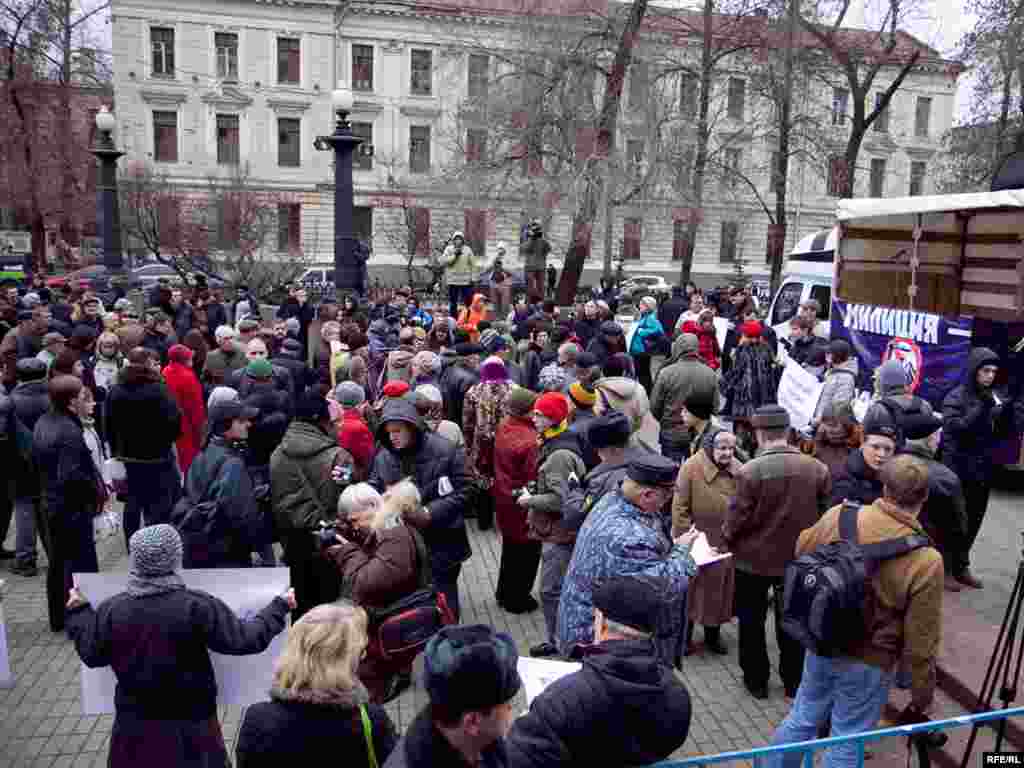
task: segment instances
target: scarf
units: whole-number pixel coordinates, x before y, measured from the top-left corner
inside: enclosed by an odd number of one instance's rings
[[[542,434],[538,436],[538,444],[543,446],[543,443],[556,437],[568,429],[568,421],[564,420],[559,424],[545,430]]]

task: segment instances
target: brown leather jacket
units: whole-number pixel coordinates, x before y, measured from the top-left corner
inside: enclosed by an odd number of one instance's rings
[[[736,568],[748,573],[781,578],[787,563],[791,561],[797,538],[803,530],[815,524],[827,507],[831,489],[831,483],[827,467],[821,462],[790,446],[765,449],[758,457],[744,465],[736,478],[736,494],[728,508],[722,528],[724,542],[733,554]]]

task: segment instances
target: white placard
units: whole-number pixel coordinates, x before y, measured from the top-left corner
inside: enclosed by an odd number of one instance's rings
[[[239,569],[197,569],[180,571],[188,588],[206,592],[222,600],[241,618],[250,617],[267,606],[274,597],[281,595],[287,590],[290,582],[288,568],[245,568]],[[274,662],[283,649],[287,628],[271,641],[264,653],[245,656],[226,656],[210,652],[218,692],[218,705],[247,705],[267,700],[273,674]],[[81,664],[82,715],[114,713],[115,675],[110,667],[92,669]],[[130,576],[127,572],[74,574],[75,584],[94,607],[110,597],[124,591]]]
[[[778,389],[778,404],[789,413],[792,429],[803,430],[809,426],[822,391],[823,385],[814,375],[805,370],[793,360],[788,359]]]
[[[690,554],[697,566],[704,566],[733,556],[731,552],[718,552],[712,548],[704,532],[700,532],[691,547]]]
[[[548,686],[560,678],[578,671],[583,667],[580,663],[523,657],[519,657],[517,667],[521,679],[523,683],[528,708],[536,697]]]
[[[713,323],[717,340],[719,345],[719,349],[724,351],[726,339],[730,324],[728,319],[717,316],[713,318]]]

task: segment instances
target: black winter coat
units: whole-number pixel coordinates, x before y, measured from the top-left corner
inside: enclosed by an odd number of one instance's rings
[[[235,389],[243,400],[254,394],[267,390],[272,386],[274,390],[284,393],[289,398],[289,405],[294,400],[296,393],[294,389],[293,377],[288,369],[272,364],[271,378],[269,382],[252,378],[244,367],[230,373],[225,382],[227,386]],[[287,412],[291,413],[290,406]]]
[[[1012,399],[1007,392],[996,392],[999,402],[997,406],[992,391],[980,392],[976,382],[977,370],[987,364],[999,365],[999,357],[988,348],[978,347],[971,350],[964,376],[964,383],[954,388],[944,399],[942,408],[943,428],[941,454],[943,463],[955,472],[964,484],[971,482],[989,483],[993,469],[992,453],[996,442],[1013,431],[1024,427],[1024,403]]]
[[[459,364],[455,364],[447,367],[443,372],[440,379],[440,389],[444,400],[447,419],[462,427],[463,422],[463,402],[469,389],[480,381],[476,372]]]
[[[658,311],[658,318],[661,323],[665,333],[671,338],[674,333],[676,324],[680,316],[688,309],[689,303],[685,297],[681,296],[673,296],[662,304]]]
[[[435,575],[450,569],[472,556],[465,524],[464,510],[469,500],[470,487],[463,450],[444,438],[426,431],[412,403],[402,399],[391,399],[386,403],[377,436],[379,448],[372,464],[368,481],[380,491],[410,475],[420,492],[423,504],[430,512],[430,523],[422,532],[430,553],[432,570]],[[416,431],[414,446],[401,452],[395,451],[384,427],[388,421],[399,421],[412,425]],[[452,486],[449,493],[443,495],[439,486],[444,478]]]
[[[955,473],[944,465],[937,461],[924,450],[914,446],[909,446],[903,452],[922,460],[927,465],[928,475],[929,495],[919,515],[919,521],[940,550],[946,552],[955,551],[960,548],[967,534],[967,519],[966,504],[961,483]]]
[[[218,327],[228,324],[227,310],[223,303],[211,301],[205,307],[207,315],[207,327],[206,331],[211,339],[215,339],[215,332]]]
[[[867,505],[872,503],[882,496],[883,488],[882,483],[876,472],[866,464],[861,450],[857,449],[851,452],[846,462],[845,469],[832,479],[832,492],[830,502],[830,508],[847,500]]]
[[[266,542],[268,534],[263,515],[253,494],[253,483],[242,455],[227,445],[221,437],[213,437],[190,465],[185,484],[185,494],[173,510],[171,523],[179,527],[189,509],[203,501],[218,501],[218,513],[222,522],[216,529],[220,538],[199,541],[191,540],[188,534],[183,532],[185,568],[209,568],[246,567],[251,565],[250,553],[261,549]]]
[[[17,415],[23,425],[31,432],[41,416],[49,410],[50,404],[48,389],[48,382],[43,380],[20,383],[14,387],[10,394]]]
[[[112,447],[112,455],[124,460],[155,461],[171,458],[171,447],[181,432],[181,413],[177,404],[158,374],[141,366],[129,365],[119,373],[117,381],[107,396],[104,417],[106,433]]]
[[[51,409],[37,421],[33,435],[33,461],[40,474],[43,499],[48,518],[66,524],[95,516],[98,506],[98,495],[102,482],[84,438],[82,425],[78,418],[68,412]]]
[[[298,693],[274,689],[270,691],[271,701],[248,706],[239,730],[236,751],[236,768],[280,768],[285,765],[310,766],[322,762],[327,755],[343,755],[346,768],[361,768],[370,765],[357,698],[364,704],[371,723],[372,738],[378,765],[382,765],[394,749],[398,738],[395,728],[386,711],[378,704],[366,704],[365,689],[360,696],[344,696],[336,691],[305,691]]]
[[[178,590],[137,598],[125,592],[112,597],[95,608],[84,606],[68,611],[67,631],[84,663],[90,668],[111,666],[117,678],[115,705],[118,714],[133,714],[150,719],[185,720],[197,721],[216,716],[217,688],[208,651],[229,655],[261,654],[284,628],[289,605],[279,596],[252,618],[241,620],[220,600],[206,593],[187,589]]]
[[[168,353],[171,345],[166,337],[154,331],[147,330],[140,346],[149,349],[158,354],[160,358],[161,368],[165,367],[169,361]]]
[[[273,367],[287,370],[291,376],[293,391],[296,397],[302,394],[317,381],[317,376],[313,370],[301,360],[297,359],[286,354],[279,354],[270,359]]]
[[[593,765],[595,755],[600,755],[600,764],[610,766],[647,765],[665,759],[685,742],[691,719],[691,702],[686,688],[670,667],[660,661],[652,641],[640,639],[610,641],[588,648],[581,670],[555,681],[534,700],[528,713],[515,721],[505,743],[510,768],[564,768]]]

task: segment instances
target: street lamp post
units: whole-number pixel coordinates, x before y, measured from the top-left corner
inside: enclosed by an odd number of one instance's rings
[[[97,188],[97,211],[103,250],[102,262],[111,273],[117,274],[124,270],[117,182],[117,161],[124,153],[115,148],[112,134],[116,123],[115,118],[104,104],[100,109],[95,118],[98,131],[96,143],[91,152],[97,157],[100,168],[99,180]]]
[[[366,290],[363,284],[362,265],[357,259],[355,251],[356,238],[353,229],[354,186],[353,181],[353,153],[363,140],[352,134],[348,116],[352,109],[354,100],[352,92],[342,81],[330,96],[337,117],[334,133],[328,136],[318,136],[314,143],[315,148],[322,151],[333,150],[335,156],[334,213],[334,263],[335,285],[337,291],[353,291],[361,293]]]

